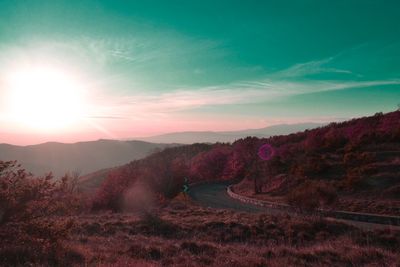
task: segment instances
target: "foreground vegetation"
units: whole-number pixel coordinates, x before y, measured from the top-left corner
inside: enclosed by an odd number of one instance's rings
[[[37,263],[42,262],[52,265],[57,265],[64,256],[64,246],[63,242],[67,237],[75,222],[67,215],[76,214],[82,206],[83,203],[76,193],[76,185],[77,180],[72,177],[65,176],[58,181],[54,181],[53,176],[49,174],[44,177],[34,177],[23,169],[14,161],[0,162],[0,264],[8,266],[13,265],[22,265],[26,263]]]
[[[66,177],[57,182],[50,175],[42,178],[35,178],[29,175],[14,162],[0,162],[0,196],[1,200],[0,235],[2,242],[0,246],[0,266],[7,266],[193,266],[390,266],[398,266],[400,262],[400,230],[396,228],[366,231],[345,224],[316,217],[293,217],[289,215],[271,216],[264,214],[253,214],[199,207],[180,195],[171,201],[165,201],[164,205],[150,205],[149,198],[144,197],[144,189],[134,193],[134,200],[137,204],[129,207],[136,212],[117,213],[107,212],[90,212],[90,202],[77,192],[74,179]]]
[[[64,252],[59,254],[58,265],[93,266],[257,266],[398,266],[400,262],[400,254],[398,250],[400,243],[400,232],[393,230],[362,231],[351,226],[318,218],[296,218],[288,216],[276,217],[260,214],[239,213],[225,210],[214,210],[174,201],[165,208],[154,210],[152,214],[109,213],[75,216],[75,226],[70,234],[63,242]],[[49,264],[46,258],[41,258],[40,263]]]
[[[400,232],[392,230],[370,232],[362,231],[350,226],[317,218],[274,217],[261,214],[249,214],[223,210],[214,210],[174,201],[167,206],[157,211],[157,215],[137,216],[130,214],[109,214],[84,216],[80,218],[79,225],[69,243],[82,257],[82,262],[92,264],[115,264],[119,266],[148,264],[150,266],[203,266],[207,265],[216,266],[357,266],[363,265],[392,266],[400,264],[400,252],[396,249],[400,244]]]

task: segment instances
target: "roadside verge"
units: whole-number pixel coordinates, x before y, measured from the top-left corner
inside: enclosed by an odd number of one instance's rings
[[[332,217],[332,218],[364,222],[400,226],[400,216],[392,216],[375,214],[363,213],[352,212],[342,211],[332,211],[319,209],[314,212],[325,217]],[[227,194],[232,198],[238,200],[242,202],[259,206],[264,207],[277,209],[290,211],[295,212],[299,210],[292,206],[286,204],[266,201],[255,199],[240,195],[236,193],[232,190],[232,185],[227,187]]]

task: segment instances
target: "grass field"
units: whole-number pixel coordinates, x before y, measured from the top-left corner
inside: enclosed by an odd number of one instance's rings
[[[133,266],[398,266],[400,262],[400,254],[398,250],[400,243],[400,230],[385,230],[365,231],[348,225],[319,218],[293,218],[289,216],[271,216],[260,214],[239,213],[233,211],[208,209],[191,204],[174,201],[168,206],[146,215],[132,214],[114,214],[110,213],[79,216],[74,231],[66,244],[68,261],[74,265]]]

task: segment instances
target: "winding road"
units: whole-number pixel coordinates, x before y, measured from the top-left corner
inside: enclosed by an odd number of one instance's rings
[[[235,199],[231,198],[227,193],[227,186],[231,183],[225,182],[220,182],[218,183],[210,183],[192,186],[190,188],[188,193],[191,198],[198,203],[204,206],[212,208],[225,209],[231,209],[239,211],[248,212],[267,212],[272,215],[281,214],[286,214],[288,213],[277,209],[267,208],[245,203]]]
[[[190,186],[188,194],[194,201],[203,206],[218,209],[230,209],[243,212],[260,213],[266,213],[272,215],[290,214],[295,216],[299,216],[299,214],[285,210],[274,208],[263,207],[239,201],[230,197],[227,192],[227,186],[231,184],[230,182],[216,182],[214,183],[209,183]],[[388,225],[366,222],[351,220],[347,219],[327,218],[330,220],[340,221],[349,224],[366,229],[376,229],[393,228],[400,229],[399,226]]]

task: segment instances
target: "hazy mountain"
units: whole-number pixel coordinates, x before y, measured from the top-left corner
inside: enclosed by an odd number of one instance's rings
[[[259,129],[251,129],[238,131],[218,132],[182,132],[172,133],[144,138],[136,138],[141,141],[131,141],[101,140],[68,144],[62,143],[50,142],[37,145],[25,146],[18,146],[6,144],[0,144],[0,160],[18,160],[24,168],[33,173],[39,175],[52,171],[57,177],[69,171],[78,171],[81,175],[108,168],[128,163],[133,160],[142,158],[154,151],[169,146],[173,146],[178,143],[185,144],[207,142],[211,143],[220,142],[232,142],[238,139],[249,136],[266,137],[274,135],[284,135],[318,127],[322,125],[317,123],[303,123],[290,125],[284,124],[271,126]]]
[[[162,143],[182,143],[186,144],[206,142],[212,143],[219,142],[232,142],[238,139],[250,136],[263,137],[267,137],[277,135],[285,135],[309,129],[316,128],[325,125],[320,123],[302,123],[300,124],[285,124],[269,126],[264,128],[256,129],[251,129],[236,131],[217,132],[209,131],[178,132],[142,138],[135,138],[136,140],[140,140],[149,142]]]
[[[133,160],[142,158],[157,150],[173,145],[151,143],[140,141],[99,140],[97,141],[81,142],[69,144],[52,142],[28,146],[18,146],[6,144],[0,144],[0,160],[17,160],[25,168],[29,171],[37,175],[41,175],[50,171],[57,176],[63,175],[67,171],[77,171],[83,174],[128,163]]]

